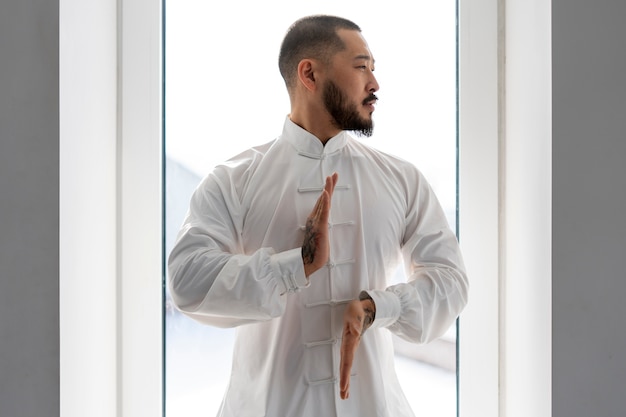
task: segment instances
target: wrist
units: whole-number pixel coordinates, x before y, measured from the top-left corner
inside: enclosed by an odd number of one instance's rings
[[[374,301],[368,293],[364,291],[362,291],[359,296],[359,299],[361,303],[364,313],[363,329],[362,332],[364,333],[373,323],[375,319],[376,311],[376,306]]]
[[[362,291],[359,295],[359,301],[364,302],[369,305],[371,304],[371,308],[375,311],[376,311],[376,306],[374,301],[372,297],[366,291]]]

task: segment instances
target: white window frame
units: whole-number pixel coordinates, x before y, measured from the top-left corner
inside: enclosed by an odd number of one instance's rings
[[[80,0],[60,0],[60,188],[60,304],[61,416],[157,416],[163,414],[162,237],[162,5],[160,0],[97,0],[86,3]],[[550,3],[540,0],[459,0],[460,55],[459,106],[460,238],[470,277],[470,302],[460,319],[459,409],[461,417],[488,416],[550,416],[551,379],[550,204],[551,195],[550,42]]]
[[[60,415],[65,417],[158,416],[163,413],[162,248],[163,244],[162,175],[162,5],[158,0],[60,0],[60,354]]]
[[[460,240],[470,277],[470,301],[460,320],[459,354],[460,370],[459,406],[461,417],[524,416],[547,417],[551,415],[551,23],[550,1],[460,0],[459,19],[460,36],[459,83],[459,188]]]

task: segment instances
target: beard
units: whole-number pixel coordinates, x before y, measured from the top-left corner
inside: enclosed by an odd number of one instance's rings
[[[349,100],[340,88],[332,81],[327,81],[324,86],[323,97],[324,104],[327,110],[331,114],[333,124],[340,129],[353,131],[361,136],[370,137],[373,133],[373,122],[371,118],[365,119],[359,114],[357,106]],[[375,95],[371,94],[367,99],[363,100],[363,104],[369,101],[377,99]]]

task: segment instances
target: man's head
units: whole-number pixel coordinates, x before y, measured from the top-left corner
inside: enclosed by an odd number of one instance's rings
[[[360,27],[351,21],[340,17],[324,15],[316,15],[302,18],[297,21],[288,29],[281,46],[279,57],[279,69],[288,89],[294,88],[297,77],[297,68],[300,61],[305,58],[317,59],[325,63],[329,63],[332,56],[339,51],[345,49],[345,44],[336,32],[340,29],[346,29],[361,32]]]
[[[374,69],[374,60],[358,26],[349,20],[334,16],[318,15],[303,18],[295,22],[288,31],[281,47],[279,58],[279,69],[284,79],[292,101],[292,120],[318,136],[324,141],[326,136],[332,136],[339,130],[352,130],[367,136],[371,135],[373,127],[371,115],[374,109],[373,105],[377,99],[373,92],[378,91],[378,84],[372,73]]]

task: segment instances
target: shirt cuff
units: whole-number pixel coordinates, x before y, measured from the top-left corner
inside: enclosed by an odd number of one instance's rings
[[[305,274],[304,269],[304,265],[302,259],[301,248],[296,248],[290,250],[278,253],[271,256],[270,260],[272,267],[276,274],[277,278],[278,286],[282,288],[281,294],[297,292],[304,288],[308,287],[310,283]]]
[[[371,327],[378,328],[388,327],[399,319],[401,310],[401,305],[399,297],[394,293],[390,291],[380,290],[367,290],[366,293],[373,299],[376,309],[375,319]]]

